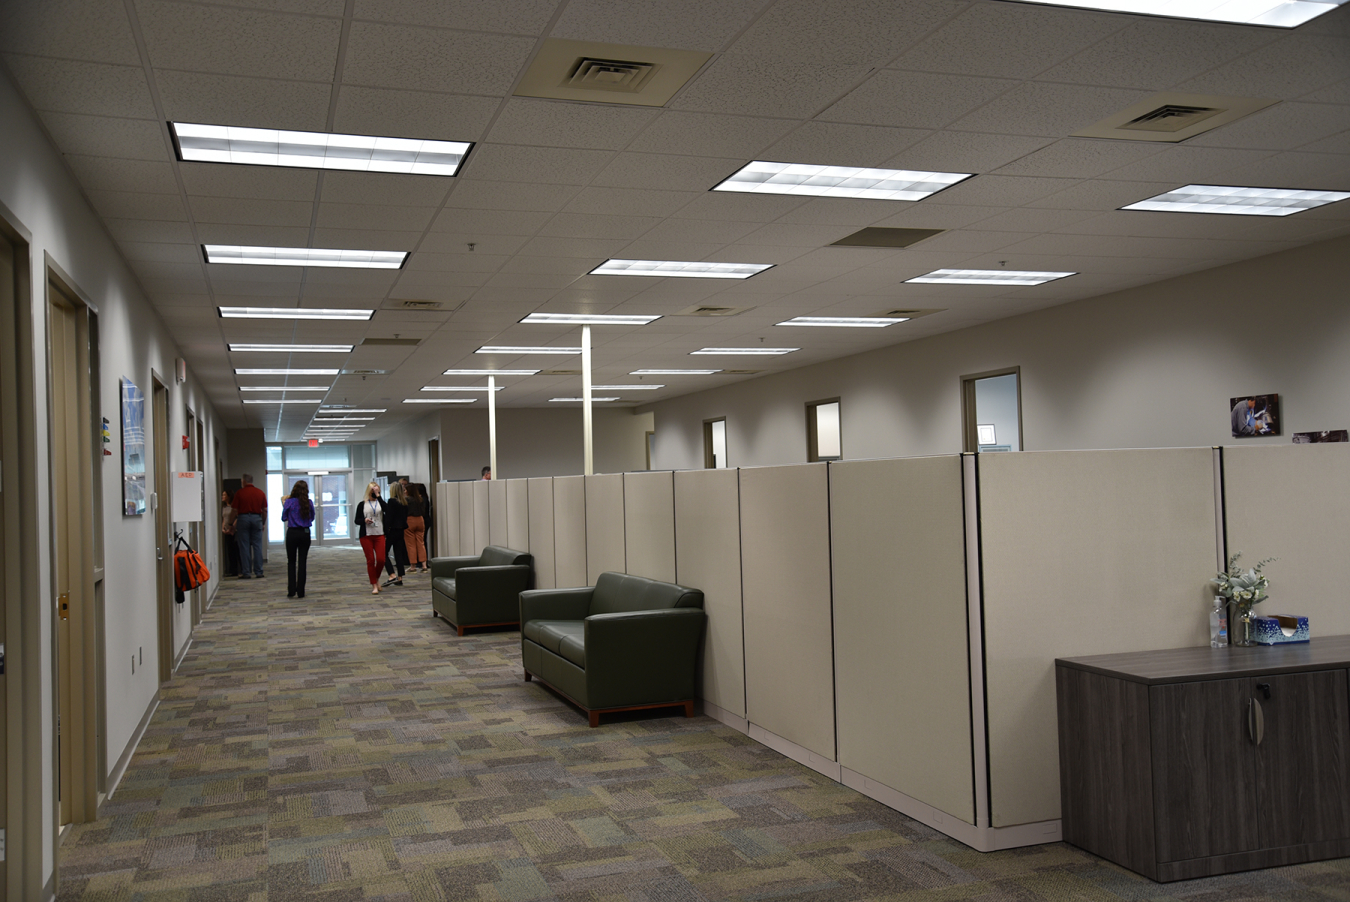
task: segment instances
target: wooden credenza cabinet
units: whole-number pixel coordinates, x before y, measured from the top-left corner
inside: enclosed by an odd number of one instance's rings
[[[1065,841],[1158,881],[1164,882],[1350,855],[1350,636],[1316,638],[1308,645],[1224,649],[1194,648],[1056,660],[1063,835]]]

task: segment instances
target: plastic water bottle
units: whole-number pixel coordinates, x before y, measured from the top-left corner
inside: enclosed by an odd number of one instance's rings
[[[1211,647],[1219,648],[1227,647],[1229,643],[1228,632],[1228,619],[1225,598],[1216,595],[1214,608],[1210,615]]]

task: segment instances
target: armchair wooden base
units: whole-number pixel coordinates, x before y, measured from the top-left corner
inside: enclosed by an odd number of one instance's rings
[[[466,625],[456,625],[437,611],[433,611],[433,616],[441,619],[457,631],[457,635],[461,637],[465,635],[465,630],[471,628],[476,629],[482,627],[510,627],[519,628],[520,624],[519,620],[487,623],[477,623]]]
[[[682,707],[686,718],[694,717],[694,699],[599,709],[589,709],[570,696],[536,675],[525,669],[523,679],[527,682],[535,680],[548,689],[573,705],[588,714],[589,726],[595,728],[599,726],[599,719],[601,714],[674,707]]]

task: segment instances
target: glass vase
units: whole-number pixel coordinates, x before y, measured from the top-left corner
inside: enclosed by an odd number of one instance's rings
[[[1230,609],[1229,624],[1230,644],[1235,647],[1250,647],[1256,645],[1255,638],[1254,614],[1251,607],[1243,605],[1232,605]]]

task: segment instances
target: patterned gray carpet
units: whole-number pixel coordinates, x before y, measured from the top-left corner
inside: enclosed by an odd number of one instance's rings
[[[282,902],[286,900],[690,902],[697,900],[904,900],[908,902],[1048,902],[1294,900],[1350,902],[1350,859],[1165,885],[1155,884],[1062,843],[983,855],[811,771],[710,719],[636,715],[590,730],[585,716],[536,684],[521,681],[518,632],[497,632],[460,637],[431,614],[427,576],[408,576],[405,587],[370,595],[359,550],[314,548],[306,599],[288,599],[276,550],[266,579],[225,582],[122,781],[98,822],[76,826],[62,848],[59,900],[70,902]]]

